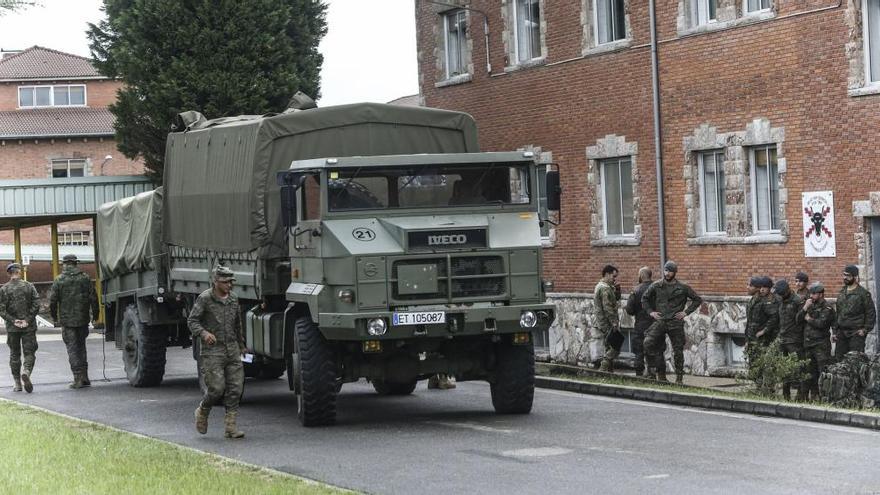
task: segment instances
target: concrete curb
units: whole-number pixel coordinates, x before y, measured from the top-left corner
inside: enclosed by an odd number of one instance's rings
[[[38,327],[37,332],[38,335],[60,335],[62,330],[60,327]],[[0,335],[6,335],[7,333],[5,326],[0,325]],[[94,330],[90,329],[90,333]]]
[[[770,402],[713,396],[667,390],[659,390],[619,385],[599,384],[559,378],[536,376],[536,387],[586,394],[638,400],[715,410],[822,423],[862,428],[873,430],[880,430],[880,415],[838,410],[806,405],[799,405],[788,403]]]

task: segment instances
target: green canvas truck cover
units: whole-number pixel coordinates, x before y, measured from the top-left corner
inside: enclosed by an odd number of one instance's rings
[[[476,126],[472,117],[463,113],[443,110],[372,103],[359,103],[298,111],[272,116],[242,116],[199,122],[183,132],[170,133],[166,145],[164,181],[165,195],[164,236],[167,243],[188,248],[233,252],[257,251],[262,258],[275,258],[287,256],[283,229],[280,224],[279,196],[275,173],[288,169],[292,161],[312,158],[401,154],[478,152]]]
[[[162,220],[163,193],[161,187],[156,190],[145,192],[113,202],[103,204],[97,211],[97,229],[99,260],[103,279],[134,272],[153,269],[160,261],[160,256],[163,251],[161,228]]]

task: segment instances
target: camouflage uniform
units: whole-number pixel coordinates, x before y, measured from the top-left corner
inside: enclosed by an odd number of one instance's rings
[[[646,358],[644,348],[645,333],[654,321],[644,307],[641,301],[644,294],[653,282],[648,281],[641,284],[635,289],[628,299],[626,306],[626,312],[635,318],[634,330],[631,334],[631,340],[632,350],[635,355],[634,367],[637,375],[641,375],[645,368]],[[665,338],[663,342],[665,348]]]
[[[663,358],[663,350],[665,346],[665,337],[668,333],[672,345],[674,366],[679,382],[684,372],[684,361],[683,350],[685,343],[684,320],[678,320],[674,318],[675,313],[684,311],[688,316],[700,307],[702,300],[691,287],[675,279],[670,282],[664,278],[654,282],[645,292],[642,298],[642,305],[648,313],[659,312],[661,317],[647,329],[644,344],[645,349],[649,362],[656,366],[658,378],[665,379],[665,362]]]
[[[36,316],[39,312],[40,298],[33,284],[20,279],[13,279],[0,288],[0,317],[4,320],[7,331],[7,343],[10,349],[10,366],[17,389],[22,376],[22,352],[24,356],[24,366],[23,373],[26,377],[27,384],[34,368],[35,356],[38,346],[36,335]],[[28,324],[23,329],[14,325],[14,320],[25,320]],[[29,391],[33,389],[28,385]]]
[[[779,337],[780,345],[783,355],[795,354],[799,360],[805,360],[804,347],[804,328],[803,323],[798,321],[797,316],[804,303],[800,297],[789,290],[786,295],[779,298]],[[805,384],[798,383],[797,398],[802,401],[806,392]],[[786,399],[790,398],[791,383],[786,381],[783,385],[783,395]]]
[[[771,293],[765,296],[758,294],[751,298],[747,305],[747,311],[746,334],[748,345],[746,353],[749,363],[753,362],[764,348],[774,340],[779,330],[779,297]],[[756,336],[759,331],[765,331],[761,337]]]
[[[831,359],[830,330],[835,320],[835,311],[827,301],[823,299],[820,303],[814,303],[807,311],[803,307],[798,311],[797,320],[804,324],[804,355],[808,362],[808,369],[810,374],[809,383],[809,390],[814,399],[818,399],[818,384],[819,374]],[[811,321],[806,320],[806,315],[812,317]]]
[[[619,331],[619,320],[618,307],[619,297],[617,296],[615,287],[602,280],[596,285],[594,295],[594,329],[602,338],[604,342],[604,354],[602,359],[601,368],[604,371],[612,371],[613,360],[619,355],[619,349],[615,349],[608,340],[612,332]]]
[[[89,331],[88,325],[90,321],[98,316],[99,310],[95,287],[88,275],[80,270],[74,263],[65,262],[62,274],[57,277],[53,283],[49,300],[50,313],[56,325],[62,326],[62,337],[67,349],[70,367],[75,379],[72,388],[79,388],[90,384],[88,377],[88,365],[86,349],[86,341]]]
[[[866,336],[874,329],[876,314],[874,305],[870,292],[860,285],[855,284],[855,290],[849,291],[845,286],[837,296],[836,307],[837,316],[834,334],[836,338],[835,357],[839,360],[848,352],[853,351],[864,352]],[[865,336],[859,336],[857,332],[862,328],[865,332]]]
[[[240,308],[237,296],[232,292],[224,299],[218,298],[211,289],[207,289],[198,296],[188,318],[188,323],[192,336],[200,340],[200,371],[204,379],[206,389],[196,414],[203,414],[205,419],[213,406],[222,403],[227,413],[227,430],[231,416],[233,424],[238,411],[244,384],[244,374],[241,355],[245,347]],[[201,336],[203,332],[212,333],[217,341],[212,345],[207,344]]]

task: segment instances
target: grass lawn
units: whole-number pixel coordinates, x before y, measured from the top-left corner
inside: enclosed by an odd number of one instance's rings
[[[262,494],[336,494],[345,492],[327,486],[243,464],[211,454],[201,453],[164,442],[123,432],[99,425],[52,414],[9,401],[0,400],[0,492],[30,494]]]

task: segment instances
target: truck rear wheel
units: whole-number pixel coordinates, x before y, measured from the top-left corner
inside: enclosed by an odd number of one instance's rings
[[[400,396],[412,394],[417,385],[417,380],[413,380],[409,382],[401,383],[391,382],[387,382],[383,380],[373,380],[372,384],[376,392],[380,395]]]
[[[297,395],[297,411],[298,417],[303,426],[321,426],[335,423],[336,415],[337,383],[338,373],[337,358],[331,347],[321,334],[318,327],[309,316],[299,316],[295,323],[295,354],[292,358],[292,369],[294,373],[294,390]]]
[[[506,343],[497,344],[497,363],[495,373],[495,380],[491,384],[491,392],[492,402],[496,412],[500,414],[527,414],[531,411],[533,403],[535,379],[534,370],[534,351],[533,342],[525,345],[514,345]]]
[[[122,322],[122,345],[124,366],[129,383],[136,387],[150,387],[159,385],[163,379],[166,361],[166,340],[167,336],[161,328],[146,326],[140,322],[136,305],[127,305]]]

